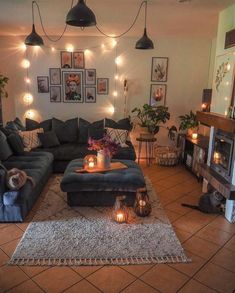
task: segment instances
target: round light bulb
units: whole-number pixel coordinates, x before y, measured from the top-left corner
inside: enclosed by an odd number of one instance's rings
[[[21,63],[21,66],[24,68],[29,68],[30,66],[30,61],[26,59],[23,59]]]
[[[121,64],[121,58],[120,57],[116,57],[115,62],[118,66],[119,65]]]
[[[32,83],[31,82],[30,78],[26,77],[25,80],[26,83],[28,84]]]
[[[54,52],[55,50],[55,48],[53,47],[51,47],[51,51]]]
[[[26,113],[26,117],[32,119],[34,116],[34,111],[32,110],[28,110]]]
[[[118,80],[119,76],[117,75],[115,75],[115,80]]]
[[[68,44],[66,50],[69,52],[73,52],[74,50],[74,49],[73,45],[69,44],[69,46]]]
[[[26,105],[27,104],[31,104],[33,102],[33,98],[32,94],[28,93],[26,93],[23,98],[23,99]]]
[[[112,46],[115,47],[117,45],[117,41],[114,39],[112,42]]]
[[[114,114],[115,110],[114,106],[110,106],[109,108],[108,106],[108,111],[112,116]]]
[[[226,83],[227,87],[229,84],[228,80]]]
[[[227,66],[227,70],[228,72],[231,68],[231,66],[228,62]]]
[[[102,42],[101,47],[103,50],[105,47],[105,46]]]
[[[227,95],[224,99],[226,102],[228,99]]]
[[[114,97],[117,97],[118,94],[117,91],[114,91],[113,94]]]
[[[28,48],[27,47],[23,42],[20,46],[20,48],[23,52],[24,51]]]

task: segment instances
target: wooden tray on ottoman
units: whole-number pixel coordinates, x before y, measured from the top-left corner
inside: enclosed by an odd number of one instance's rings
[[[121,162],[113,162],[110,164],[110,168],[104,169],[96,167],[97,168],[87,169],[89,168],[85,169],[86,168],[80,169],[76,169],[75,172],[78,173],[101,173],[110,171],[115,170],[124,169],[129,168],[126,165]]]

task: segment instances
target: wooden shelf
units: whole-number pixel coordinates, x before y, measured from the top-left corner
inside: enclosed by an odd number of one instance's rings
[[[192,139],[191,136],[186,136],[186,140],[190,141],[192,144],[196,145],[201,148],[207,150],[209,146],[209,138],[208,136],[198,135],[198,138],[196,139]]]

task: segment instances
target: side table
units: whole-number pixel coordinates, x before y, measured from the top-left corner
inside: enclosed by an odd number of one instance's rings
[[[153,158],[154,147],[154,143],[158,140],[155,138],[144,138],[140,137],[135,140],[138,142],[138,165],[140,159],[142,147],[142,143],[145,143],[145,149],[146,157],[142,158],[145,159],[146,159],[146,164],[148,167],[151,163],[151,159]]]

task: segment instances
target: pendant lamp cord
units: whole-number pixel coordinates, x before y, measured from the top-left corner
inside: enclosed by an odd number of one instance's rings
[[[134,20],[128,29],[124,32],[116,36],[109,35],[103,32],[98,26],[97,24],[96,26],[97,30],[103,35],[109,38],[119,38],[125,35],[126,34],[132,29],[136,22],[139,16],[141,10],[144,5],[145,5],[145,29],[146,27],[147,5],[147,1],[142,1],[142,3],[141,3],[137,13],[134,19]]]
[[[35,1],[36,0],[32,1],[32,9],[33,23],[34,25],[34,13],[33,6],[36,5],[38,12],[39,16],[42,29],[44,33],[47,38],[48,39],[53,42],[57,42],[58,41],[62,38],[65,33],[67,29],[67,23],[65,26],[62,33],[58,38],[54,39],[50,37],[47,33],[43,24],[40,8],[37,2]],[[71,1],[71,5],[70,10],[73,6],[74,0]]]

